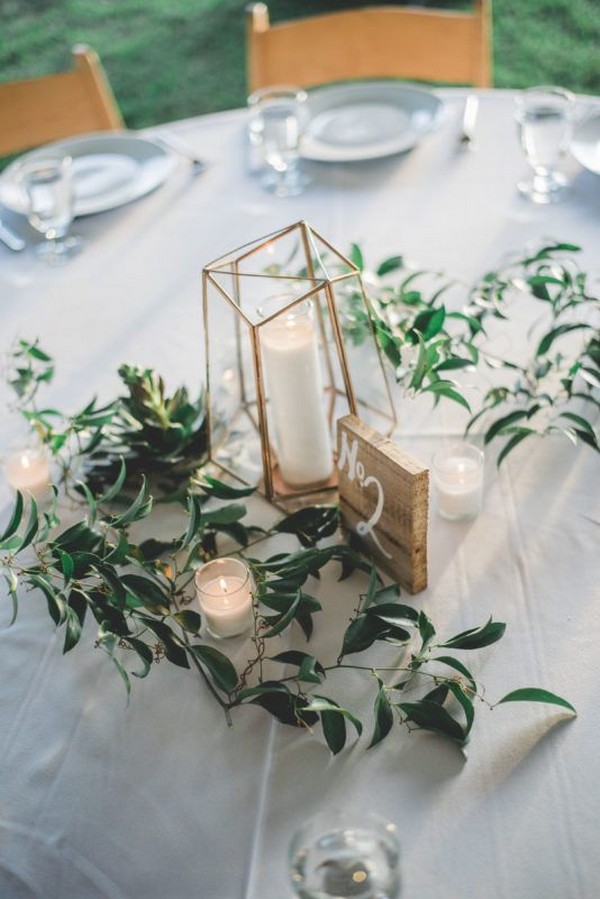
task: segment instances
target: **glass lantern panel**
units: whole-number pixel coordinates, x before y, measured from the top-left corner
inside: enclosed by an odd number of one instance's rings
[[[331,288],[342,334],[346,360],[351,382],[354,386],[358,416],[372,427],[384,433],[389,433],[394,426],[395,416],[392,399],[393,371],[379,348],[375,335],[370,306],[359,273],[352,273],[346,277],[332,282]]]
[[[205,297],[204,301],[210,449],[211,459],[225,470],[247,483],[257,486],[263,479],[263,468],[257,404],[252,329],[234,304],[206,277],[205,282]]]

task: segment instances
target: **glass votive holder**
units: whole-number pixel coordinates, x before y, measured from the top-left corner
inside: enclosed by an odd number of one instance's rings
[[[466,521],[474,519],[481,512],[483,493],[484,455],[482,450],[470,443],[459,441],[448,445],[435,453],[432,460],[431,474],[437,511],[440,516],[450,521]]]
[[[40,500],[48,496],[51,482],[51,472],[49,456],[44,446],[33,439],[21,446],[11,448],[4,459],[4,473],[7,483],[15,490]]]
[[[231,558],[220,558],[207,563],[195,572],[195,583],[196,591],[201,613],[210,634],[217,638],[226,638],[238,636],[248,631],[253,621],[253,601],[252,596],[253,582],[249,568],[242,560]]]
[[[341,899],[348,896],[357,899],[397,899],[400,893],[399,848],[395,825],[372,812],[353,812],[342,810],[327,810],[319,813],[304,824],[293,836],[289,848],[290,880],[296,896],[301,899]]]

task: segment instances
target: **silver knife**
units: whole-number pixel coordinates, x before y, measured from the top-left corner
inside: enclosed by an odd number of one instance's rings
[[[9,249],[16,252],[24,250],[26,246],[26,241],[16,234],[0,220],[0,241]]]
[[[463,113],[461,134],[460,135],[460,143],[464,145],[468,145],[473,141],[478,110],[479,100],[476,95],[471,94],[467,97]]]

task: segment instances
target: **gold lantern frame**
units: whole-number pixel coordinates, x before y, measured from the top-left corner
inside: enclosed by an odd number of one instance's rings
[[[316,324],[323,364],[328,382],[325,388],[327,425],[332,436],[335,420],[348,412],[369,419],[385,433],[390,434],[396,423],[395,409],[381,351],[375,336],[372,310],[359,268],[305,221],[300,221],[239,247],[204,266],[202,275],[203,313],[206,373],[208,451],[209,461],[220,471],[249,486],[254,486],[271,501],[285,505],[311,500],[337,488],[337,473],[334,447],[332,475],[326,482],[297,486],[286,483],[278,472],[277,454],[270,434],[269,405],[261,344],[262,329],[307,301],[312,301],[317,312]],[[358,398],[351,374],[342,324],[337,306],[339,287],[354,283],[370,328],[369,340],[374,351],[380,385],[379,402]],[[236,363],[239,391],[238,406],[227,423],[216,414],[212,404],[215,391],[209,313],[211,295],[217,294],[235,314]],[[245,416],[260,440],[262,474],[253,480],[224,460],[221,453],[240,416]],[[300,292],[274,312],[261,316],[260,320],[245,306],[243,286],[245,282],[256,288],[258,278],[274,288],[281,284]],[[303,265],[292,275],[275,266],[257,271],[252,270],[252,260],[274,251],[282,242],[292,240]],[[254,391],[249,389],[249,373],[245,371],[242,356],[243,325],[248,328]],[[344,412],[335,413],[340,401],[347,403]],[[330,323],[330,341],[327,333],[326,320]]]

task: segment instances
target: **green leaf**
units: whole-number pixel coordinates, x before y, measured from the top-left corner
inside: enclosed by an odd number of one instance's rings
[[[349,254],[349,258],[354,265],[362,272],[364,268],[364,261],[362,252],[360,247],[357,243],[352,243],[350,249]]]
[[[499,467],[508,454],[522,441],[529,436],[536,433],[535,430],[528,428],[519,428],[519,429],[504,446],[498,455],[497,466]]]
[[[556,339],[565,334],[576,330],[592,328],[592,326],[586,323],[575,323],[573,324],[562,324],[553,329],[544,336],[540,342],[536,350],[535,355],[538,356],[546,354]]]
[[[393,725],[393,711],[385,687],[380,683],[381,685],[376,698],[374,707],[375,723],[373,734],[370,742],[368,748],[371,748],[384,739],[390,731]]]
[[[397,707],[403,711],[409,721],[424,729],[440,733],[461,744],[465,741],[466,733],[462,727],[443,707],[436,703],[428,700],[421,700],[414,702],[406,702],[398,703]]]
[[[484,626],[469,629],[458,634],[449,640],[438,645],[441,647],[467,650],[478,649],[493,644],[501,639],[506,629],[506,624],[501,622],[495,622],[490,618]]]
[[[468,402],[456,389],[452,381],[445,380],[437,380],[432,382],[422,389],[425,392],[431,392],[435,394],[436,398],[442,396],[452,400],[470,411],[470,406]]]
[[[130,593],[146,607],[167,614],[170,606],[170,596],[154,582],[145,577],[134,574],[126,574],[121,576],[121,582]]]
[[[497,705],[508,702],[525,701],[553,704],[563,707],[577,714],[576,710],[573,705],[561,697],[549,691],[539,688],[521,688],[507,694],[495,704]]]
[[[23,515],[24,503],[22,492],[16,491],[15,501],[12,514],[5,530],[0,538],[0,544],[15,534],[20,524]]]
[[[146,478],[142,476],[142,484],[137,496],[127,510],[119,516],[113,517],[110,521],[111,525],[116,528],[122,528],[147,516],[150,512],[152,508],[152,498],[148,493]]]
[[[580,366],[579,373],[582,379],[595,388],[600,388],[600,378],[596,372],[588,366]]]
[[[325,670],[319,661],[314,657],[304,652],[292,650],[282,652],[270,658],[274,661],[278,661],[285,664],[292,664],[299,668],[297,679],[302,682],[317,683],[322,683],[325,678]]]
[[[41,590],[46,598],[48,609],[50,616],[56,625],[59,626],[64,622],[66,615],[66,604],[59,591],[58,592],[44,576],[32,573],[29,577],[30,582]]]
[[[127,472],[125,463],[123,458],[121,456],[118,476],[113,484],[98,500],[99,503],[107,503],[116,498],[119,494],[125,482]]]
[[[187,529],[179,548],[182,550],[187,548],[196,535],[198,531],[202,526],[202,500],[197,494],[188,494],[187,505],[189,520]]]
[[[439,372],[449,370],[454,370],[468,368],[473,368],[474,363],[472,359],[457,357],[450,357],[435,367],[434,371]]]
[[[318,714],[307,709],[308,704],[306,700],[291,693],[284,685],[277,682],[265,682],[259,687],[246,689],[240,692],[238,700],[243,701],[248,700],[254,704],[258,704],[282,723],[297,727],[310,727],[316,724],[319,719]]]
[[[185,647],[181,640],[177,637],[167,624],[149,617],[144,616],[140,616],[140,620],[156,635],[163,645],[164,649],[165,655],[173,664],[186,669],[190,667]]]
[[[102,536],[89,528],[86,522],[82,521],[77,523],[60,534],[53,540],[53,545],[62,549],[72,554],[76,551],[90,553],[92,553],[97,550],[102,541]]]
[[[307,711],[315,711],[320,715],[323,732],[327,743],[333,754],[339,753],[346,743],[346,720],[350,721],[356,730],[359,737],[362,732],[362,723],[351,713],[337,704],[334,700],[316,694],[306,708]]]
[[[354,619],[348,627],[344,635],[343,642],[342,654],[347,655],[363,651],[370,647],[375,641],[388,632],[390,626],[386,623],[375,617],[368,617],[365,615]]]
[[[16,574],[13,570],[10,569],[2,573],[7,585],[12,604],[12,616],[7,626],[11,626],[16,620],[18,612],[18,596],[17,592],[18,582],[18,578]]]
[[[470,687],[474,693],[477,691],[476,683],[470,671],[458,660],[450,656],[438,656],[430,660],[440,662],[452,668],[462,674],[466,679]]]
[[[396,603],[401,594],[400,586],[396,583],[395,583],[379,588],[375,593],[373,597],[373,604],[381,604]],[[416,610],[411,610],[414,614],[416,621],[417,614]],[[404,606],[405,611],[412,608],[408,606]],[[407,613],[406,617],[409,618],[411,613]]]
[[[416,332],[420,333],[425,341],[429,340],[442,331],[444,325],[446,314],[445,306],[441,306],[436,309],[428,309],[418,314],[415,319],[412,327],[408,334],[416,339]]]
[[[141,679],[147,676],[154,661],[152,649],[139,639],[129,636],[123,638],[128,645],[135,651],[142,663],[142,669],[139,671],[131,671],[132,675]]]
[[[271,627],[262,635],[266,638],[270,638],[279,634],[289,625],[294,618],[297,609],[300,603],[302,595],[301,591],[297,591],[292,601],[288,607],[286,612],[276,618],[270,617],[264,618]]]
[[[425,613],[421,611],[418,618],[418,627],[421,639],[421,651],[427,646],[436,633],[434,625]]]
[[[232,692],[237,684],[238,678],[235,668],[229,658],[221,652],[213,647],[199,644],[193,644],[190,649],[203,666],[207,668],[213,679],[219,688],[227,692]]]
[[[30,507],[29,516],[24,535],[22,539],[20,549],[23,549],[32,543],[37,533],[39,525],[38,518],[38,508],[35,500],[32,496],[30,499]]]
[[[234,487],[214,478],[204,474],[198,484],[206,495],[217,499],[230,500],[252,495],[256,491],[256,487]]]
[[[485,435],[484,441],[486,445],[496,436],[501,433],[506,428],[513,425],[515,422],[527,417],[527,410],[516,410],[496,420],[487,431]]]
[[[403,267],[404,262],[403,257],[398,255],[387,258],[380,263],[376,270],[376,273],[380,278],[391,272]]]
[[[60,549],[57,550],[64,579],[66,584],[72,577],[74,572],[74,562],[71,555]]]
[[[455,681],[449,680],[445,682],[448,688],[462,707],[465,715],[466,725],[464,732],[465,739],[471,731],[474,718],[474,709],[472,700],[465,692],[462,686]]]
[[[245,505],[241,504],[233,503],[232,504],[208,511],[203,511],[203,518],[205,523],[214,525],[221,524],[228,524],[237,522],[246,515],[247,510]]]
[[[173,618],[184,630],[197,636],[201,626],[201,616],[196,612],[192,610],[184,610],[174,614]]]
[[[274,530],[279,533],[289,533],[297,536],[301,544],[306,547],[314,546],[318,541],[336,532],[339,525],[339,511],[336,505],[321,505],[319,506],[305,507],[287,516],[275,526]]]
[[[63,655],[68,652],[79,642],[82,631],[82,627],[77,612],[68,605],[65,606],[66,624],[65,638],[63,648]]]

